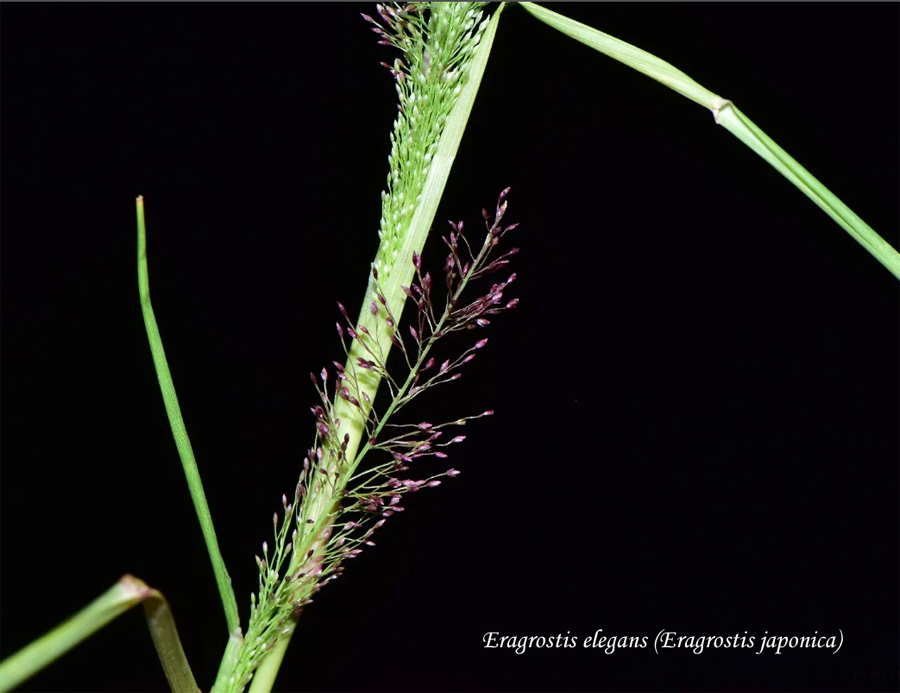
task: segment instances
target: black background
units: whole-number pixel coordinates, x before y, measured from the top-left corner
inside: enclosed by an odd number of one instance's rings
[[[512,186],[508,219],[522,224],[516,235],[519,308],[489,327],[490,343],[461,379],[424,402],[416,417],[454,417],[494,407],[497,416],[474,423],[449,461],[462,476],[409,500],[368,551],[306,610],[279,676],[279,690],[898,690],[898,281],[829,218],[695,104],[509,7],[503,14],[491,59],[435,224],[463,218],[473,230],[502,187]],[[145,195],[153,303],[243,619],[257,578],[253,555],[271,535],[271,516],[294,485],[312,430],[310,372],[338,357],[335,300],[358,308],[373,254],[395,102],[392,79],[377,62],[394,58],[357,14],[369,5],[246,4],[4,5],[2,9],[2,652],[9,655],[131,572],[168,596],[199,685],[209,689],[227,639],[224,618],[157,386],[137,299],[134,197]],[[898,245],[898,4],[554,4],[554,9],[657,54],[738,106],[892,244]],[[139,610],[124,616],[21,688],[36,691],[155,691],[167,688]],[[841,652],[651,651],[662,628],[683,635],[844,634]],[[488,650],[481,640],[488,633],[579,637],[578,649]],[[647,635],[648,649],[608,655],[579,645],[601,627],[605,635]],[[424,259],[437,272],[444,254],[435,235]]]

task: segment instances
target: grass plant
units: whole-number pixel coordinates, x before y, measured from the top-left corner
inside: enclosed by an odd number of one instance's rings
[[[305,608],[323,586],[341,576],[348,561],[373,544],[373,532],[402,512],[406,494],[432,488],[460,473],[453,467],[432,474],[418,471],[423,459],[444,460],[447,449],[466,439],[460,428],[493,412],[462,412],[443,422],[423,421],[406,407],[431,388],[456,380],[489,342],[483,335],[497,315],[518,305],[508,290],[517,277],[508,266],[519,250],[506,244],[515,224],[506,224],[508,187],[481,215],[486,228],[475,237],[471,222],[454,222],[442,233],[435,219],[504,16],[520,11],[661,83],[711,111],[715,121],[773,167],[820,208],[891,273],[900,279],[900,254],[727,99],[712,93],[665,60],[531,2],[518,8],[502,4],[492,9],[485,3],[422,3],[377,5],[377,17],[363,16],[383,44],[401,52],[392,63],[382,63],[395,80],[398,99],[379,226],[379,242],[357,318],[341,304],[336,330],[344,351],[343,358],[310,375],[319,399],[313,406],[315,436],[298,467],[297,485],[282,496],[282,509],[272,517],[274,537],[262,543],[257,594],[252,595],[249,619],[243,624],[232,581],[214,528],[212,515],[185,425],[150,298],[144,198],[137,198],[138,264],[140,304],[164,404],[212,566],[228,630],[221,633],[225,649],[212,691],[265,693],[272,688]],[[126,575],[104,595],[43,637],[0,663],[0,692],[11,690],[129,608],[141,603],[170,686],[179,693],[198,691],[164,597],[137,579]],[[430,269],[422,254],[432,227],[442,236],[446,251],[443,267]],[[455,355],[436,358],[437,347],[453,340]]]

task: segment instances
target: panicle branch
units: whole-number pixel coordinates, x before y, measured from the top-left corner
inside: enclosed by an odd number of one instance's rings
[[[376,319],[373,330],[351,320],[344,306],[337,304],[343,320],[335,325],[346,355],[350,353],[347,336],[363,346],[367,355],[343,366],[336,361],[334,373],[325,368],[310,377],[320,401],[310,409],[315,419],[315,439],[305,458],[293,497],[282,495],[282,515],[273,516],[275,535],[274,551],[263,542],[262,557],[256,556],[259,573],[259,598],[252,596],[248,641],[253,637],[258,646],[248,648],[244,669],[248,682],[262,655],[275,644],[288,619],[297,615],[319,589],[342,574],[345,560],[359,556],[366,546],[374,546],[373,533],[395,514],[403,512],[403,495],[440,485],[442,478],[460,474],[454,467],[431,475],[407,474],[418,458],[447,458],[447,448],[465,440],[466,435],[445,435],[446,430],[492,414],[492,410],[442,423],[395,421],[395,415],[426,390],[461,378],[460,367],[472,361],[489,340],[480,337],[459,355],[438,363],[432,353],[439,341],[451,333],[487,326],[490,317],[516,306],[518,300],[504,298],[505,289],[516,279],[513,273],[475,299],[464,298],[471,282],[504,268],[518,251],[515,247],[496,257],[494,252],[503,236],[519,224],[500,225],[506,211],[508,188],[500,194],[493,216],[484,211],[486,237],[476,253],[466,241],[462,222],[450,224],[450,233],[442,239],[450,251],[444,263],[446,295],[440,305],[434,294],[431,275],[422,269],[422,257],[413,253],[414,281],[402,290],[415,301],[415,313],[404,330],[382,296],[377,268],[371,269],[376,298],[367,309]],[[335,414],[335,403],[339,398],[365,414],[366,444],[351,458],[347,454],[348,434],[339,437],[341,421]],[[389,384],[390,403],[379,416],[359,382],[360,373],[375,371]],[[391,374],[379,343],[384,332],[403,355],[403,364]],[[361,470],[361,463],[370,450],[386,453],[375,465]]]

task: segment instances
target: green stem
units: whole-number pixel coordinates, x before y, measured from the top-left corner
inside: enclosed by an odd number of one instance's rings
[[[245,641],[239,630],[232,633],[229,639],[224,656],[221,661],[218,673],[211,693],[225,692],[235,687],[234,672],[238,663],[241,651]]]
[[[275,643],[274,647],[268,652],[255,673],[248,693],[269,693],[272,689],[285,655],[287,647],[296,628],[298,619],[294,617],[285,623],[285,632]]]
[[[703,87],[677,68],[651,54],[625,42],[530,2],[521,2],[521,6],[539,20],[598,51],[631,67],[712,111],[717,123],[723,126],[775,168],[830,216],[896,277],[900,280],[900,254],[876,232],[745,116],[729,101]]]
[[[171,610],[167,602],[157,590],[151,590],[144,602],[145,617],[159,658],[173,693],[198,693],[199,689],[194,679],[179,638]]]
[[[10,691],[135,605],[143,602],[146,617],[153,641],[171,688],[176,693],[197,693],[198,689],[185,656],[169,606],[162,594],[131,575],[125,575],[112,588],[57,627],[0,663],[0,693]]]
[[[138,271],[141,308],[153,359],[171,428],[183,467],[188,486],[209,554],[226,617],[229,634],[241,632],[237,604],[227,569],[219,549],[211,515],[190,441],[186,430],[152,306],[150,296],[146,251],[146,234],[143,197],[138,197],[136,202],[138,233]]]

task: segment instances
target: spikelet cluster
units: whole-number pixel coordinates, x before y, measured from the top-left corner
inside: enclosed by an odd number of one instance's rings
[[[482,9],[487,3],[444,2],[424,3],[376,5],[381,22],[363,14],[381,39],[379,43],[399,48],[405,54],[391,65],[382,62],[395,79],[398,98],[398,114],[393,124],[386,189],[382,193],[382,214],[379,233],[380,245],[374,264],[385,280],[389,276],[418,202],[447,117],[468,77],[469,66],[489,20],[482,18]]]

